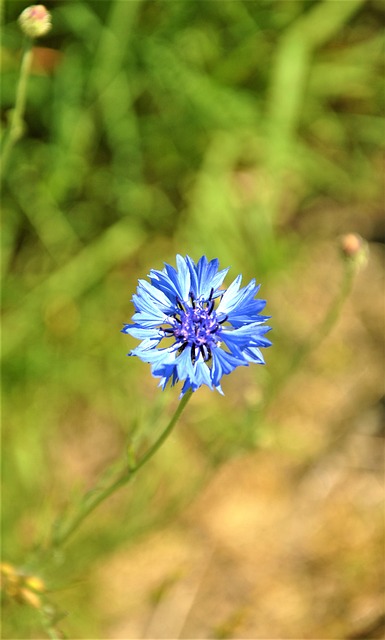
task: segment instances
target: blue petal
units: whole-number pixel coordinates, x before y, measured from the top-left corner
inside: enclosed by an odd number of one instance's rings
[[[224,328],[220,331],[220,337],[225,343],[229,349],[234,354],[239,355],[239,352],[249,346],[264,346],[261,342],[268,340],[262,337],[266,332],[270,330],[270,327],[262,326],[260,322],[254,322],[232,330]]]
[[[256,300],[245,298],[237,304],[233,309],[226,314],[228,322],[237,328],[245,324],[256,321],[263,322],[271,318],[268,316],[261,316],[260,313],[266,305],[266,301],[259,299]]]
[[[216,386],[219,384],[220,380],[223,375],[227,375],[233,371],[236,367],[241,366],[247,366],[248,362],[244,359],[238,358],[220,348],[217,348],[212,350],[213,360],[213,365],[211,374],[214,385]]]
[[[251,342],[252,346],[262,347],[266,348],[267,347],[272,346],[273,343],[267,338],[262,335],[262,332],[260,335],[255,337]],[[262,329],[266,329],[266,333],[272,329],[269,327],[262,327]]]
[[[171,380],[171,384],[172,386],[178,381],[177,370],[175,362],[164,362],[152,365],[152,375],[155,377],[160,377],[161,379],[159,385],[164,389],[169,381]]]
[[[193,366],[193,370],[190,376],[187,377],[184,384],[182,388],[181,398],[187,390],[191,388],[194,392],[204,384],[211,389],[213,388],[213,384],[211,378],[211,373],[209,368],[203,360],[204,359],[199,359]],[[220,386],[218,389],[221,392]]]
[[[173,267],[166,263],[165,262],[165,267],[166,273],[171,284],[175,292],[177,298],[178,298],[182,301],[187,301],[189,296],[190,288],[190,273],[187,265],[185,260],[181,255],[177,255],[176,259],[178,271]]]
[[[156,337],[158,338],[153,338],[143,339],[139,346],[141,351],[149,351],[147,350],[155,349],[159,344],[162,339],[162,337]],[[131,351],[129,355],[133,355]]]
[[[176,363],[178,375],[179,380],[184,380],[188,377],[193,377],[194,373],[193,365],[191,359],[191,351],[190,347],[186,347],[176,358]]]
[[[176,299],[180,299],[182,301],[187,301],[189,296],[190,288],[190,273],[186,261],[182,256],[178,255],[176,259],[178,268],[178,272],[173,267],[166,263],[165,264],[165,268],[161,271],[155,270],[151,270],[150,273],[151,282],[152,286],[164,293],[174,306],[176,303]]]
[[[178,293],[173,283],[170,279],[165,269],[161,271],[155,270],[151,270],[150,273],[151,284],[156,288],[161,291],[176,305],[176,298]]]
[[[222,283],[228,271],[228,268],[218,272],[219,263],[218,259],[214,259],[208,262],[206,256],[201,257],[197,265],[194,262],[189,256],[186,256],[186,261],[190,270],[191,282],[191,289],[193,294],[196,299],[202,299],[206,300],[210,297],[212,289],[214,293],[212,297],[218,297],[220,294],[218,290]]]
[[[259,348],[255,347],[247,347],[243,352],[244,357],[250,362],[253,362],[259,364],[265,364],[265,361],[263,356]]]
[[[191,286],[190,273],[186,260],[182,256],[178,254],[176,257],[176,262],[178,270],[177,279],[179,287],[180,295],[182,301],[187,301],[189,298],[190,290]]]
[[[187,378],[184,383],[179,397],[182,398],[185,393],[190,389],[193,387],[189,378]]]
[[[255,280],[250,281],[248,285],[240,290],[239,289],[242,277],[240,274],[233,282],[224,294],[222,300],[218,306],[217,313],[222,313],[229,316],[234,311],[238,308],[242,308],[246,305],[251,302],[254,297],[257,293],[260,287],[255,285]]]
[[[197,389],[203,384],[207,385],[210,389],[213,386],[211,377],[211,373],[209,368],[203,359],[199,358],[194,365],[194,382]]]
[[[224,293],[220,302],[217,309],[217,313],[227,315],[229,311],[230,311],[232,307],[231,303],[234,298],[237,294],[242,280],[242,275],[238,275],[236,279],[235,279]]]
[[[132,318],[136,324],[140,324],[146,328],[155,328],[164,323],[167,322],[167,316],[161,315],[163,316],[157,316],[151,312],[145,313],[139,312],[134,314]]]
[[[151,339],[159,338],[160,340],[163,336],[158,329],[143,327],[136,324],[126,324],[121,331],[123,333],[128,334],[136,338],[141,340],[150,338]]]
[[[143,298],[134,293],[133,300],[137,314],[132,318],[136,321],[147,322],[149,326],[153,326],[161,324],[166,321],[168,316],[160,309],[155,305],[151,299]]]
[[[166,294],[145,280],[139,280],[139,285],[137,291],[137,293],[141,300],[147,300],[165,313],[172,313],[175,309],[175,305]]]
[[[186,262],[189,269],[190,275],[190,285],[191,291],[193,294],[194,298],[198,298],[197,292],[199,288],[199,284],[197,272],[197,267],[194,261],[188,256],[186,256]]]

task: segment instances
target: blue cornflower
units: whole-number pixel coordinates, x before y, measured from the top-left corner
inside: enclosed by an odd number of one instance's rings
[[[229,269],[218,271],[219,261],[215,259],[210,261],[203,255],[196,265],[190,257],[176,256],[177,270],[166,263],[164,270],[150,270],[150,282],[140,279],[136,294],[132,297],[136,312],[133,317],[134,324],[126,324],[121,331],[143,341],[128,354],[138,356],[142,361],[150,363],[153,376],[161,378],[159,386],[164,389],[170,379],[172,385],[179,381],[184,381],[181,396],[189,389],[196,390],[203,384],[222,393],[220,382],[223,375],[231,373],[237,366],[246,366],[250,363],[265,364],[260,348],[270,346],[271,342],[264,336],[271,328],[263,324],[270,317],[259,315],[267,302],[255,298],[259,288],[253,279],[247,286],[240,288],[242,276],[238,276],[226,290],[220,288]]]

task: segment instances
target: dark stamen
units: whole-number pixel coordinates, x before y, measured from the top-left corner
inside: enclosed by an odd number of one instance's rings
[[[187,345],[187,342],[183,344],[178,350],[178,355],[179,355],[183,352]]]
[[[212,299],[212,297],[214,293],[214,288],[211,288],[210,293],[208,300],[209,301],[213,300]]]
[[[214,301],[213,299],[210,303],[209,307],[207,309],[207,313],[210,314],[212,313],[214,306]]]
[[[228,315],[226,315],[223,319],[219,321],[219,324],[222,324],[227,321],[228,317]]]
[[[192,364],[195,364],[196,357],[195,354],[195,346],[193,346],[195,345],[191,346],[191,358]]]
[[[195,310],[195,301],[193,296],[193,292],[190,292],[189,296],[190,294],[190,297],[193,310],[194,308]]]

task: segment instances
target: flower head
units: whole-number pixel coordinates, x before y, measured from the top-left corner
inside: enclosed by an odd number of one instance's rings
[[[178,255],[176,259],[177,269],[167,264],[162,271],[151,270],[149,275],[150,281],[140,280],[133,302],[136,311],[132,319],[134,324],[126,324],[121,331],[143,341],[128,354],[137,356],[143,361],[151,364],[152,374],[161,379],[159,385],[164,389],[169,380],[173,386],[177,381],[183,381],[182,395],[189,389],[196,390],[204,384],[221,392],[220,381],[223,375],[231,373],[237,366],[246,366],[250,363],[265,364],[260,348],[270,346],[271,342],[264,335],[271,329],[263,323],[270,317],[259,315],[267,303],[255,297],[259,289],[254,279],[246,287],[240,288],[242,276],[238,276],[226,290],[220,288],[229,269],[218,270],[220,262],[216,259],[209,261],[203,255],[196,265],[192,258]]]
[[[41,37],[48,33],[52,27],[50,14],[43,4],[28,6],[20,15],[18,20],[21,28],[24,33],[31,38]]]

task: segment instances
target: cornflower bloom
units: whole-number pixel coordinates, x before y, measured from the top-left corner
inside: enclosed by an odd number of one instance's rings
[[[270,317],[259,315],[267,302],[255,298],[259,288],[253,279],[247,286],[240,288],[242,276],[238,276],[226,290],[220,288],[229,268],[218,271],[219,261],[215,259],[210,261],[203,255],[197,264],[188,256],[176,255],[177,270],[166,263],[163,270],[151,270],[149,275],[150,281],[140,280],[133,301],[136,311],[132,318],[134,324],[125,324],[121,331],[143,341],[127,355],[137,356],[143,361],[151,364],[152,375],[161,379],[159,385],[164,389],[170,380],[172,385],[183,380],[182,397],[188,389],[195,391],[204,384],[223,393],[220,384],[222,376],[231,373],[237,366],[246,366],[250,363],[265,364],[260,348],[270,346],[271,342],[264,335],[271,329],[263,323]]]

